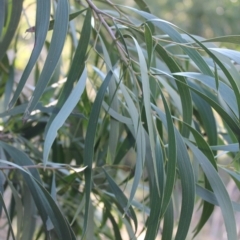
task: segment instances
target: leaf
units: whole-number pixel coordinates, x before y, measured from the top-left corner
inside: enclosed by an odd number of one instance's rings
[[[182,191],[182,204],[180,217],[179,221],[178,228],[175,239],[180,239],[178,240],[184,239],[186,238],[190,225],[193,213],[194,208],[195,192],[195,179],[190,159],[188,153],[187,149],[180,134],[176,129],[175,131],[176,135],[177,151],[177,164],[181,181]]]
[[[168,207],[164,215],[164,221],[162,233],[162,240],[167,240],[172,239],[173,230],[174,224],[174,213],[172,199],[169,203]]]
[[[206,101],[199,97],[196,93],[192,92],[192,98],[195,106],[200,116],[201,122],[206,134],[207,134],[208,140],[210,145],[214,145],[217,144],[217,127],[215,119],[213,113],[212,109]],[[191,86],[191,82],[189,82],[190,87]],[[201,91],[200,87],[199,86],[199,91]]]
[[[87,77],[87,73],[85,68],[76,86],[73,90],[64,104],[52,122],[47,132],[44,143],[43,159],[43,163],[45,167],[46,165],[48,160],[48,156],[52,145],[57,135],[57,132],[61,126],[62,126],[77,104],[78,103],[85,88]]]
[[[87,168],[84,172],[85,178],[85,197],[86,201],[85,208],[84,224],[83,231],[83,236],[84,236],[86,232],[89,219],[89,208],[90,200],[91,202],[90,196],[92,185],[92,166],[94,154],[94,142],[97,126],[99,116],[102,103],[106,91],[113,74],[111,70],[107,75],[98,92],[93,105],[92,108],[89,119],[86,135],[85,141],[84,156],[84,166],[87,166]]]
[[[75,239],[74,235],[68,223],[63,216],[61,212],[54,201],[46,190],[41,184],[41,181],[38,181],[39,176],[37,170],[33,168],[34,169],[29,169],[29,172],[23,168],[18,165],[29,165],[23,163],[29,163],[29,159],[27,155],[21,151],[13,147],[2,142],[0,144],[17,164],[2,160],[0,162],[14,167],[20,170],[24,178],[25,182],[28,186],[34,199],[36,205],[43,221],[44,225],[47,223],[48,216],[49,216],[59,238],[59,239],[64,240],[66,239],[73,240]],[[33,176],[36,177],[37,178],[33,178]]]
[[[11,8],[11,16],[10,21],[7,27],[7,30],[3,38],[4,39],[0,39],[0,61],[2,60],[12,40],[14,36],[19,23],[22,11],[23,0],[12,0],[9,4],[9,8]],[[5,5],[3,8],[3,11],[5,11]],[[4,17],[4,14],[3,15]]]
[[[78,16],[82,13],[88,9],[86,8],[81,10],[80,10],[70,14],[69,17],[69,22],[76,18]],[[53,30],[54,26],[55,20],[51,20],[49,23],[48,31],[51,30]],[[27,29],[26,32],[35,32],[36,28],[35,26],[32,27]]]
[[[145,162],[146,152],[146,146],[145,141],[146,143],[145,136],[145,131],[142,125],[138,123],[141,122],[138,110],[135,105],[133,100],[128,92],[127,89],[120,81],[119,85],[125,100],[128,107],[128,112],[132,120],[133,124],[133,129],[129,126],[128,126],[134,137],[136,142],[137,153],[135,170],[132,187],[131,190],[128,204],[128,208],[131,205],[135,194],[138,188],[139,183],[142,176],[143,168]]]
[[[228,237],[228,239],[237,239],[237,234],[235,217],[234,214],[232,204],[226,189],[221,179],[217,173],[215,169],[203,153],[195,146],[189,141],[185,140],[186,143],[192,151],[193,155],[195,156],[202,168],[215,194],[222,212],[225,224]]]
[[[233,60],[238,64],[240,64],[240,52],[234,50],[228,49],[214,48],[208,48],[213,51],[211,52],[218,52],[224,55]]]
[[[5,7],[6,1],[4,0],[0,0],[0,36],[2,36],[2,31],[4,26],[5,16]],[[1,41],[1,37],[0,39]]]
[[[91,9],[88,9],[83,26],[80,39],[77,46],[68,75],[66,82],[63,88],[57,103],[56,108],[60,109],[68,97],[72,90],[74,85],[74,82],[79,79],[83,72],[85,67],[85,60],[88,46],[91,34]],[[51,116],[46,127],[45,133],[45,135],[54,118],[54,116]]]
[[[23,89],[36,62],[40,54],[44,44],[47,34],[49,23],[51,5],[50,1],[45,1],[37,0],[36,15],[36,29],[34,47],[26,67],[25,67],[20,80],[17,86],[17,88],[11,101],[8,108],[10,109],[16,102]]]
[[[220,105],[218,101],[216,101],[216,97],[217,96],[213,95],[209,90],[208,95],[202,92],[204,91],[199,91],[196,89],[190,86],[189,87],[189,88],[199,95],[202,98],[212,106],[225,121],[235,134],[238,136],[240,132],[240,129],[238,125],[236,117],[235,117],[230,110],[225,107],[224,109],[221,105]],[[208,96],[209,94],[210,96],[210,97]]]
[[[4,98],[4,109],[6,110],[10,99],[13,88],[14,80],[14,75],[15,75],[13,66],[10,67],[10,68],[8,80],[6,84],[4,95],[5,95]]]
[[[189,35],[192,39],[196,41],[205,51],[215,62],[221,69],[227,78],[231,85],[234,92],[235,97],[236,97],[238,109],[238,119],[240,116],[240,94],[238,86],[232,76],[222,62],[208,49],[201,43],[192,36]],[[239,140],[240,142],[240,139]]]
[[[7,179],[8,183],[8,185],[10,188],[12,192],[13,197],[16,204],[17,214],[17,239],[19,239],[21,234],[22,221],[23,217],[23,208],[20,196],[19,195],[19,194],[9,179]]]
[[[215,78],[199,73],[183,72],[179,73],[175,73],[172,75],[179,75],[190,78],[196,79],[200,81],[200,82],[213,90],[215,90],[215,92],[221,95],[221,96],[227,104],[232,110],[237,117],[238,115],[238,111],[237,100],[233,90],[226,84],[220,81],[219,83],[219,87],[220,88],[216,89],[215,80]],[[198,88],[200,92],[202,89]]]
[[[135,226],[135,232],[137,231],[138,223],[135,213],[132,207],[127,208],[128,202],[128,200],[122,191],[114,181],[109,175],[105,169],[103,167],[103,170],[105,174],[111,189],[115,196],[117,201],[120,205],[124,211],[127,216],[131,218],[134,222]]]
[[[177,149],[176,138],[174,128],[169,108],[165,99],[164,95],[161,93],[162,98],[166,115],[163,114],[157,107],[152,104],[152,107],[156,112],[160,118],[163,123],[164,127],[167,129],[168,133],[168,139],[169,137],[168,144],[168,158],[166,172],[166,178],[165,183],[164,194],[161,212],[161,216],[163,216],[166,210],[171,199],[172,194],[174,186],[176,173],[177,155]]]
[[[162,206],[163,196],[165,181],[164,162],[163,151],[161,147],[159,139],[157,137],[156,144],[156,164],[150,163],[150,158],[147,159],[146,164],[148,170],[150,185],[150,204],[151,208],[149,217],[147,221],[147,227],[146,232],[145,239],[154,239],[156,238],[160,223]],[[156,167],[157,172],[157,176],[158,178],[155,177],[156,175],[151,173],[155,171],[154,167]],[[167,214],[165,211],[164,215]],[[159,191],[160,189],[160,195],[159,193],[158,189]],[[157,181],[159,182],[157,185]],[[158,188],[159,185],[159,190]]]
[[[178,78],[176,75],[176,82],[182,106],[182,111],[183,121],[189,124],[191,124],[192,120],[192,100],[190,91],[187,85],[186,86],[187,82],[185,78],[179,76]],[[155,49],[156,49],[156,51],[161,57],[172,73],[181,71],[180,67],[177,64],[174,60],[166,51],[162,46],[158,44]],[[183,126],[181,130],[182,135],[186,137],[189,135],[189,130]],[[181,84],[184,83],[186,83],[185,84]]]
[[[148,6],[145,2],[144,0],[134,0],[140,8],[142,10],[146,12],[149,12],[150,14],[150,10]]]
[[[30,114],[35,108],[47,85],[56,67],[60,57],[64,44],[67,32],[68,26],[68,10],[69,12],[68,5],[69,5],[67,0],[59,0],[57,6],[55,18],[55,22],[54,26],[53,33],[47,57],[42,71],[37,83],[36,87],[30,100],[27,108],[24,115],[23,120],[27,120]],[[38,24],[40,24],[41,23],[37,23],[36,28],[38,28]]]
[[[142,51],[136,39],[132,37],[136,47],[138,55],[140,68],[141,77],[143,96],[143,100],[145,111],[147,122],[147,126],[150,143],[151,153],[152,157],[154,162],[156,162],[155,149],[155,137],[153,123],[151,108],[150,97],[150,88],[149,81],[148,70],[146,62]],[[157,180],[157,184],[159,190],[158,182]],[[156,175],[156,171],[155,169],[155,173]],[[145,158],[145,156],[142,157]],[[131,194],[130,197],[131,199]],[[157,179],[157,175],[156,178]]]
[[[240,42],[240,36],[238,35],[227,35],[229,36],[224,36],[213,38],[208,39],[201,41],[204,42],[223,42],[230,43],[239,44]]]
[[[238,152],[239,150],[239,145],[238,143],[235,143],[226,145],[221,145],[211,146],[212,151],[213,150],[217,150],[215,151],[220,150],[230,152]]]
[[[26,219],[26,221],[23,221],[22,234],[22,239],[27,240],[32,240],[34,235],[34,232],[36,224],[36,219],[37,209],[30,191],[28,187],[25,184],[24,186],[24,196],[23,200],[24,212],[24,219]]]
[[[207,157],[209,161],[216,170],[217,172],[217,165],[215,161],[213,153],[210,148],[209,146],[200,133],[193,128],[189,125],[186,126],[190,129],[190,130],[195,140],[198,147],[202,152]],[[209,202],[204,202],[203,205],[203,209],[201,217],[195,229],[195,233],[194,236],[196,236],[199,231],[200,231],[207,221],[211,215],[214,209],[214,207],[213,205],[208,203]],[[207,175],[204,176],[205,182],[205,186],[208,190],[212,190],[212,189],[206,176]]]
[[[116,150],[119,136],[119,123],[115,119],[111,119],[110,122],[109,141],[109,145],[110,161],[109,163],[113,162],[116,154]],[[117,86],[115,81],[111,81],[109,84],[109,99],[110,105],[113,109],[114,111],[118,112],[119,110],[119,105],[117,95]],[[101,37],[102,36],[99,36],[102,47],[104,58],[107,67],[107,71],[113,70],[112,69],[112,65],[110,57],[106,47]]]
[[[168,22],[158,18],[155,16],[149,13],[135,9],[131,7],[124,6],[120,6],[126,8],[127,8],[147,19],[148,21],[149,22],[153,24],[164,32],[169,35],[170,38],[174,41],[178,43],[187,43],[187,41],[180,36],[182,35],[178,33],[173,27],[177,27],[172,24]],[[204,60],[198,52],[192,48],[186,47],[181,44],[182,45],[179,45],[188,56],[192,59],[202,72],[203,73],[207,75],[213,76],[212,72]]]
[[[147,24],[145,24],[145,33],[144,31],[146,45],[147,49],[148,57],[148,69],[150,68],[152,59],[153,49],[153,43],[152,34],[151,30]]]
[[[177,164],[181,181],[182,191],[182,206],[181,211],[178,228],[175,239],[185,239],[187,235],[191,221],[191,220],[193,214],[195,193],[195,187],[194,183],[195,181],[192,167],[186,147],[180,134],[175,128],[174,133],[167,136],[170,138],[170,136],[175,135],[174,142],[175,140],[175,144],[171,143],[173,149],[177,150],[177,155],[175,152],[177,159]],[[170,162],[173,161],[169,155],[168,160],[169,162],[167,166],[167,171],[166,176],[167,176],[164,195],[164,199],[163,206],[167,206],[161,211],[166,210],[166,209],[170,201],[173,189],[175,177],[175,172],[173,176],[168,173],[176,170],[176,165],[173,171],[169,165],[170,164],[174,164]],[[171,115],[166,118],[163,112],[159,109],[156,106],[152,105],[153,108],[162,121],[165,128],[169,128],[171,120],[167,118],[172,116]],[[170,156],[172,151],[170,148],[170,139],[169,141],[169,147],[168,151]],[[168,197],[166,202],[165,197],[166,193]],[[165,102],[163,95],[162,96],[163,102]],[[170,183],[168,188],[167,181]]]
[[[16,239],[14,234],[10,218],[5,204],[4,202],[2,193],[0,191],[0,204],[2,205],[7,218],[10,230],[13,240],[14,240]]]
[[[208,202],[217,206],[219,206],[218,200],[217,199],[214,193],[200,186],[201,185],[196,185],[196,194],[202,198],[204,200]],[[240,212],[240,204],[232,201],[232,204],[234,211]]]

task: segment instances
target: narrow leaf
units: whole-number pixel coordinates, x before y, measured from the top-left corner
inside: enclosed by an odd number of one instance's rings
[[[26,67],[24,69],[23,73],[19,82],[17,86],[17,88],[11,101],[9,104],[9,108],[10,108],[14,105],[22,91],[29,76],[40,54],[44,44],[46,37],[49,24],[50,12],[51,6],[51,2],[49,1],[45,1],[37,0],[36,13],[36,26],[35,40],[34,47]]]
[[[12,235],[13,240],[14,240],[16,239],[14,234],[11,222],[11,219],[10,218],[5,204],[2,193],[0,191],[0,204],[2,205],[7,218],[9,227],[10,229],[10,231]]]
[[[48,156],[52,145],[57,135],[57,132],[61,126],[62,126],[77,104],[85,88],[87,76],[86,68],[82,74],[76,86],[73,90],[71,94],[69,96],[67,100],[62,107],[52,122],[48,130],[44,143],[43,162],[44,166],[46,166],[48,160]]]
[[[68,97],[72,90],[74,85],[74,82],[79,79],[83,72],[85,67],[85,62],[87,50],[91,34],[91,9],[88,9],[84,22],[81,34],[81,36],[76,49],[68,75],[67,80],[63,88],[57,103],[56,108],[60,109]],[[54,118],[54,116],[51,116],[46,127],[45,133],[45,135]]]
[[[22,11],[23,0],[13,0],[8,3],[10,8],[11,8],[11,16],[9,24],[7,27],[7,30],[2,40],[1,42],[0,40],[0,61],[2,60],[12,40],[14,36],[19,23]],[[5,11],[5,5],[3,8],[3,11]]]
[[[33,94],[30,100],[27,108],[24,115],[23,119],[25,120],[29,117],[30,113],[34,110],[47,85],[50,80],[59,60],[64,44],[67,32],[68,26],[68,17],[69,5],[67,0],[59,0],[57,6],[55,18],[55,22],[51,41],[47,57],[42,71]],[[42,23],[37,23],[40,24]],[[37,25],[36,28],[38,27]]]
[[[134,221],[135,227],[135,231],[137,231],[137,228],[138,224],[136,216],[134,211],[132,207],[128,207],[130,208],[126,210],[127,204],[128,204],[128,200],[127,198],[122,191],[110,176],[104,168],[103,169],[103,170],[105,174],[111,189],[115,196],[117,201],[120,205],[127,215],[129,217]]]
[[[94,155],[94,141],[97,128],[97,125],[103,99],[109,83],[111,79],[113,74],[111,70],[107,75],[98,92],[93,105],[90,115],[87,130],[85,142],[84,157],[84,165],[88,167],[87,168],[84,172],[85,178],[85,196],[86,200],[85,209],[84,223],[83,232],[83,237],[85,234],[87,229],[87,225],[89,216],[89,202],[91,201],[90,196],[92,185],[92,166]]]
[[[187,144],[198,161],[207,177],[210,184],[217,198],[219,205],[221,209],[225,224],[228,237],[228,239],[237,239],[237,234],[235,217],[234,214],[232,204],[226,189],[221,179],[217,173],[215,169],[203,153],[195,146],[189,141],[185,140]]]

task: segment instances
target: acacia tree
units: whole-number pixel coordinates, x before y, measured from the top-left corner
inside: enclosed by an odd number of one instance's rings
[[[240,210],[240,204],[231,200],[219,171],[235,181],[236,187],[240,188],[239,161],[240,112],[239,71],[240,53],[234,50],[219,48],[214,42],[239,43],[239,36],[225,36],[207,40],[190,34],[170,23],[153,15],[143,0],[136,1],[136,7],[118,5],[108,1],[70,1],[66,0],[33,2],[36,7],[36,21],[25,29],[31,39],[23,39],[23,30],[33,7],[32,2],[20,0],[0,0],[0,25],[1,39],[0,43],[1,115],[1,138],[0,145],[1,161],[1,204],[0,209],[7,225],[7,238],[20,239],[126,239],[125,233],[132,239],[137,239],[140,235],[148,239],[186,239],[187,235],[197,235],[213,213],[214,206],[220,206],[228,239],[237,239],[235,212]],[[20,63],[19,49],[34,43],[26,63]],[[189,232],[194,214],[194,206],[202,213],[193,233]],[[219,150],[231,160],[226,163],[222,162]],[[10,192],[11,198],[5,197]]]

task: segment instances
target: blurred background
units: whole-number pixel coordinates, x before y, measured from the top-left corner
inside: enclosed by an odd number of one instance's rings
[[[239,6],[240,0],[175,0],[145,0],[149,7],[152,13],[163,19],[171,22],[182,28],[191,34],[195,34],[203,37],[210,38],[215,36],[228,35],[236,35],[240,34],[240,25]]]

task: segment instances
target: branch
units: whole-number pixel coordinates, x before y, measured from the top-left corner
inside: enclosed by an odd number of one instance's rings
[[[108,32],[111,37],[116,44],[118,50],[120,55],[121,55],[122,60],[124,61],[126,65],[128,65],[128,61],[125,55],[125,52],[121,45],[116,38],[114,33],[111,28],[110,28],[105,20],[102,15],[107,15],[104,13],[99,9],[95,6],[91,0],[86,0],[86,1],[91,9],[94,11],[103,25]],[[107,16],[112,19],[114,19],[110,16]]]

